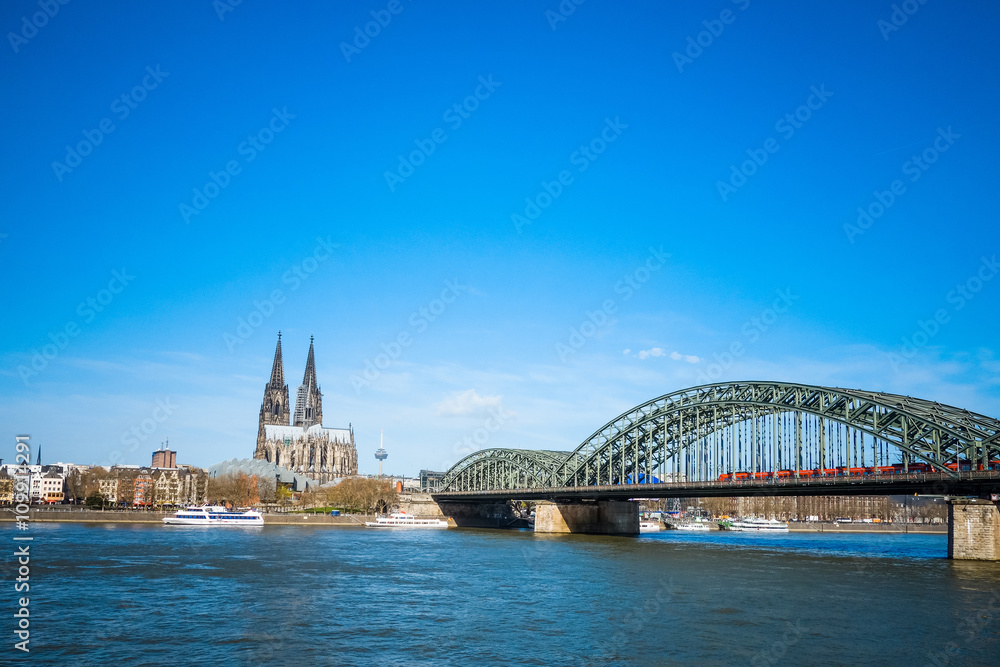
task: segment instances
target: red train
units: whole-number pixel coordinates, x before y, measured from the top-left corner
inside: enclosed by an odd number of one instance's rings
[[[799,470],[798,477],[805,478],[835,476],[888,475],[910,473],[926,473],[937,472],[934,467],[926,463],[913,463],[908,465],[908,470],[904,470],[903,464],[895,464],[890,466],[850,467],[839,467],[824,469],[807,469]],[[795,470],[786,470],[777,471],[724,473],[719,475],[718,481],[741,481],[755,479],[787,478],[796,476]],[[983,470],[983,465],[964,460],[957,463],[949,463],[944,466],[953,471],[962,471]],[[1000,460],[991,460],[986,469],[991,470],[1000,470]]]

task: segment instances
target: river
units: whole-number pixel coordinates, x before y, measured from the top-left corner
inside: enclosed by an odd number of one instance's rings
[[[384,530],[290,526],[219,529],[116,524],[32,524],[31,534],[31,655],[17,656],[11,631],[0,654],[40,664],[94,665],[101,664],[496,665],[674,665],[806,665],[1000,665],[1000,564],[948,561],[945,535],[658,533],[635,538],[537,535],[527,531],[455,530]],[[0,536],[14,553],[13,524],[3,525]],[[14,611],[14,593],[7,594],[7,605]],[[15,568],[3,568],[13,582]]]

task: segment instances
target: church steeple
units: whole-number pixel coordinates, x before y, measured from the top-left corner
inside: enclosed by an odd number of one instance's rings
[[[279,330],[275,354],[269,384],[275,386],[284,386],[283,365],[281,342],[281,333]]]
[[[302,385],[298,388],[293,425],[307,428],[314,424],[322,424],[321,392],[317,382],[315,366],[313,336],[310,336],[310,345]]]
[[[264,396],[260,413],[260,420],[261,426],[266,424],[281,425],[289,425],[290,417],[288,388],[284,380],[281,341],[281,334],[279,331],[270,381],[265,385]]]

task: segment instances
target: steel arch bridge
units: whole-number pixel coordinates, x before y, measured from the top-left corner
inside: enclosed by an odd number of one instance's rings
[[[948,479],[962,477],[964,471],[987,471],[1000,465],[1000,420],[948,405],[895,394],[789,383],[756,381],[707,384],[663,395],[625,412],[598,429],[572,452],[490,449],[467,456],[445,473],[439,493],[557,489],[676,484],[685,486],[739,479],[782,481],[837,475],[864,475],[880,477],[921,472]]]

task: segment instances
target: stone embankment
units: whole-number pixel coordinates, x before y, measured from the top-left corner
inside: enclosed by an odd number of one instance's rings
[[[877,523],[835,523],[813,522],[789,522],[789,532],[796,532],[861,533],[910,533],[933,534],[947,534],[948,530],[947,524]]]

